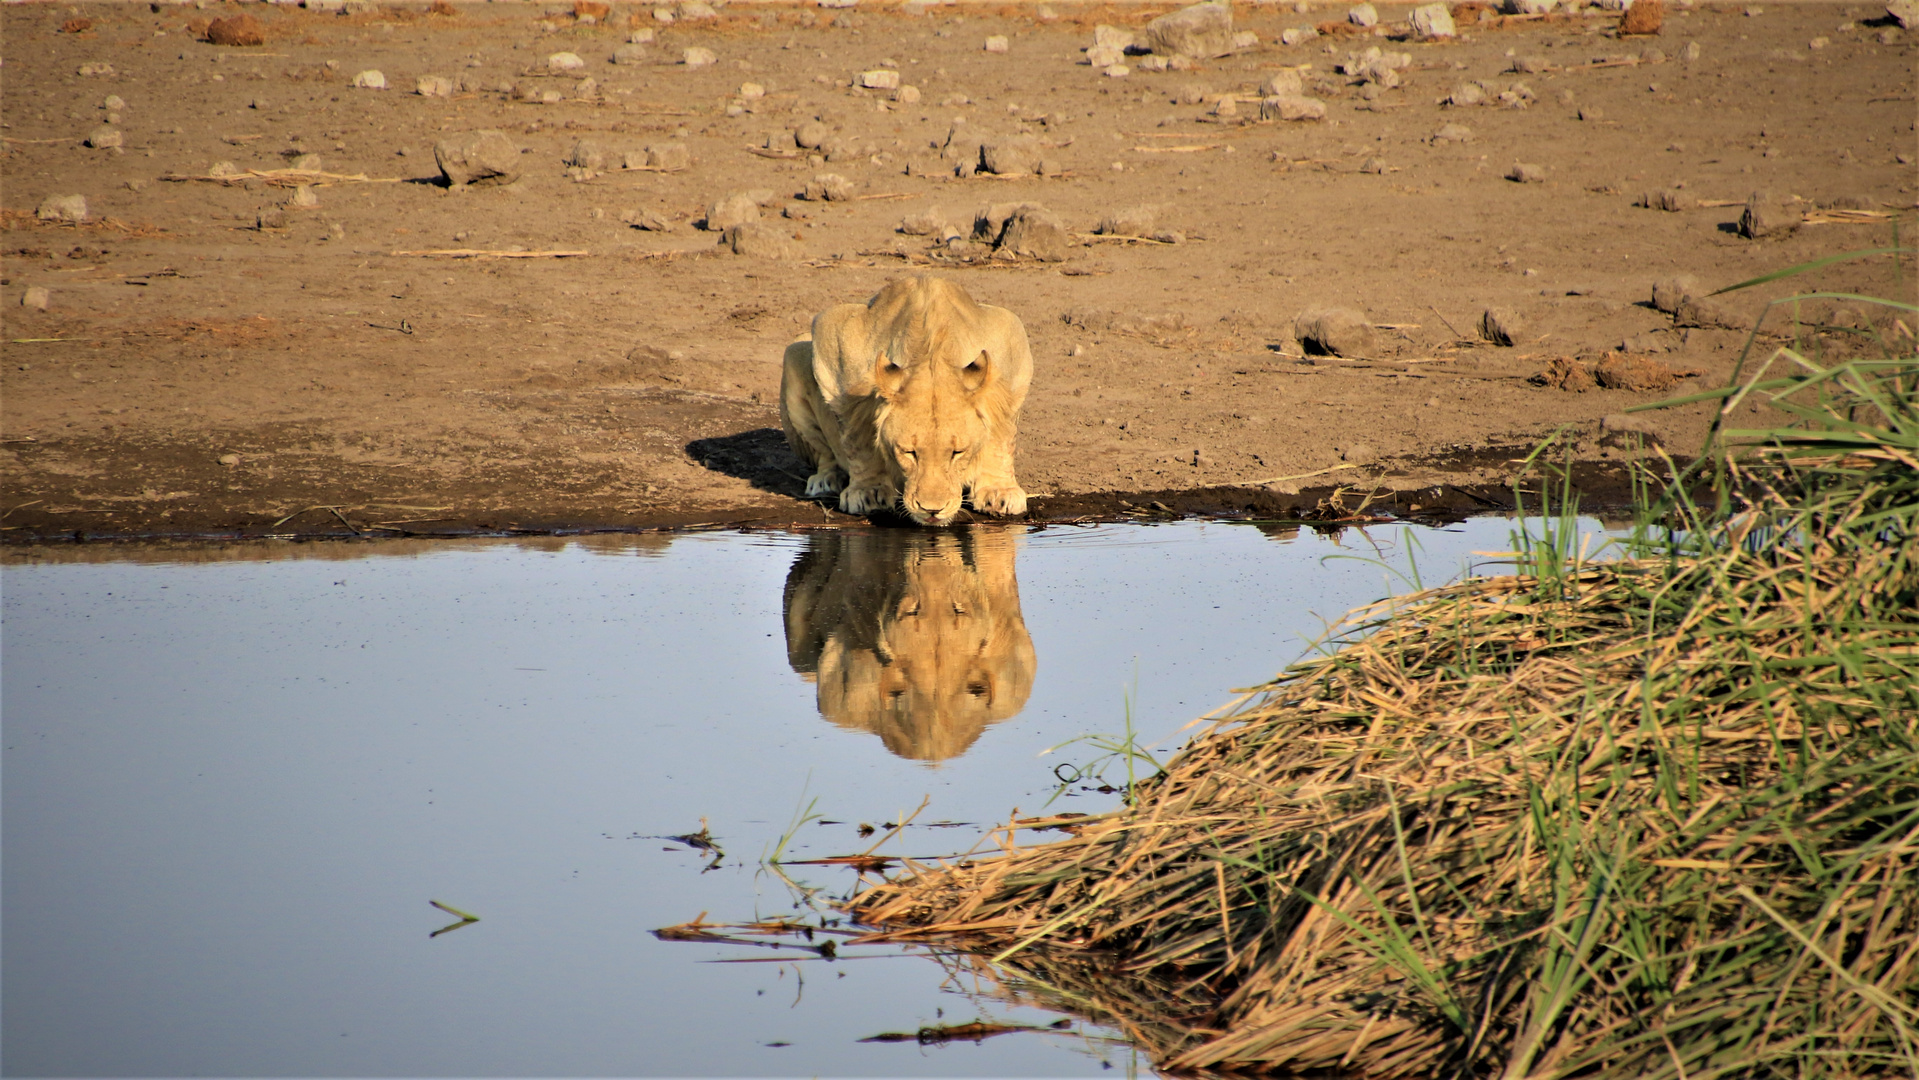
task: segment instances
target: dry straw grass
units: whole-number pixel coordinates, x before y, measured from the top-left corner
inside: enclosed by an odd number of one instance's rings
[[[1919,1075],[1919,408],[1919,360],[1820,362],[1780,349],[1765,369],[1720,393],[1728,408],[1758,393],[1801,411],[1807,423],[1787,431],[1715,431],[1722,505],[1695,507],[1687,477],[1647,504],[1667,528],[1643,530],[1629,560],[1588,564],[1567,547],[1569,517],[1514,555],[1518,573],[1430,589],[1358,612],[1328,654],[1290,668],[1197,738],[1123,810],[1084,821],[1067,840],[1003,854],[920,871],[852,900],[854,916],[891,937],[938,937],[961,944],[968,964],[1020,995],[1117,1025],[1175,1074],[1323,1070],[1360,1076],[1651,1077]]]

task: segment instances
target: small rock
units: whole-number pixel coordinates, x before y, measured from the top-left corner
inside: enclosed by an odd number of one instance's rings
[[[585,67],[585,60],[577,54],[569,51],[554,52],[546,57],[547,70],[555,72],[569,72],[581,70]]]
[[[520,178],[520,151],[503,131],[483,129],[440,140],[435,146],[435,159],[450,188],[470,184],[508,184]]]
[[[124,111],[127,107],[127,103],[117,94],[109,94],[104,99],[101,107],[112,112]]]
[[[1300,45],[1318,38],[1317,30],[1312,27],[1298,27],[1283,29],[1280,36],[1282,44],[1289,46]]]
[[[839,174],[826,173],[817,175],[807,182],[801,197],[809,201],[850,201],[854,195],[854,185],[850,180]]]
[[[1304,86],[1299,70],[1283,69],[1274,73],[1261,84],[1262,96],[1268,97],[1277,96],[1299,96],[1304,94]]]
[[[649,51],[644,44],[627,43],[616,47],[611,57],[611,63],[626,66],[643,64],[648,59]]]
[[[242,460],[240,455],[233,453],[228,453],[219,456],[216,460],[218,464],[228,468],[235,468],[241,464]]]
[[[112,76],[116,74],[114,67],[110,63],[102,62],[88,62],[80,65],[77,69],[77,74],[83,77]]]
[[[1071,244],[1070,237],[1061,221],[1049,211],[1037,205],[1029,204],[1021,207],[1010,217],[1000,235],[995,248],[996,252],[1048,262],[1065,261]]]
[[[48,308],[50,301],[50,291],[44,287],[35,286],[25,289],[20,302],[22,306],[44,311]]]
[[[645,231],[658,232],[674,231],[675,224],[655,211],[630,209],[622,211],[620,219],[623,223]]]
[[[1435,144],[1446,143],[1463,143],[1472,141],[1473,137],[1472,131],[1463,125],[1449,123],[1444,125],[1430,137],[1430,142]]]
[[[1156,208],[1150,205],[1140,205],[1106,213],[1099,222],[1095,231],[1103,235],[1134,236],[1151,236],[1157,224]]]
[[[1497,345],[1510,347],[1516,344],[1524,335],[1526,328],[1525,322],[1517,312],[1509,308],[1495,306],[1487,308],[1483,313],[1480,323],[1480,330],[1482,338]]]
[[[1789,235],[1799,228],[1804,218],[1790,199],[1778,197],[1767,191],[1756,191],[1751,195],[1738,223],[1739,234],[1750,239],[1774,238]]]
[[[1663,21],[1663,0],[1635,0],[1625,11],[1620,22],[1619,31],[1621,35],[1648,35],[1660,33]]]
[[[928,235],[939,235],[947,228],[949,223],[942,211],[937,208],[933,208],[904,218],[897,227],[897,231],[903,234],[919,236]]]
[[[295,187],[285,203],[289,208],[306,209],[317,207],[320,203],[316,190],[310,185],[301,184]]]
[[[678,5],[676,14],[679,21],[697,21],[714,19],[718,17],[718,12],[712,5],[702,0],[688,0]]]
[[[990,53],[1007,53],[1010,47],[1008,38],[1002,34],[986,37],[983,47],[984,51]]]
[[[1370,464],[1377,460],[1378,454],[1375,448],[1369,444],[1361,443],[1356,443],[1339,449],[1341,460],[1350,464],[1363,465]]]
[[[1371,3],[1361,3],[1350,8],[1347,13],[1347,23],[1363,28],[1370,28],[1378,25],[1379,18],[1376,10]]]
[[[455,91],[455,85],[452,79],[442,76],[429,76],[420,76],[416,81],[416,95],[426,97],[452,97]]]
[[[656,30],[652,28],[633,29],[628,35],[627,40],[628,44],[643,45],[650,44],[656,41],[657,35]]]
[[[702,227],[710,231],[723,232],[737,225],[758,222],[760,218],[759,202],[749,192],[734,192],[720,198],[709,207]]]
[[[1260,106],[1261,119],[1274,119],[1290,121],[1322,120],[1326,114],[1326,107],[1323,101],[1308,97],[1279,95],[1262,99]]]
[[[717,62],[717,56],[712,50],[701,47],[688,47],[682,51],[682,64],[689,69],[697,69],[712,65]]]
[[[1467,107],[1481,105],[1485,100],[1485,95],[1481,86],[1477,83],[1470,82],[1459,85],[1446,99],[1446,104],[1456,107]]]
[[[320,155],[308,153],[297,155],[288,160],[287,168],[303,171],[323,171],[323,163]]]
[[[83,223],[90,219],[87,203],[84,195],[48,196],[41,201],[36,210],[36,219],[44,221]]]
[[[1232,44],[1235,51],[1243,51],[1252,49],[1257,47],[1259,43],[1258,35],[1251,31],[1236,31],[1232,37]]]
[[[1698,287],[1696,278],[1690,275],[1675,275],[1658,281],[1652,286],[1651,301],[1657,310],[1670,314],[1676,314],[1685,300],[1695,295]]]
[[[893,92],[893,99],[900,103],[909,105],[918,103],[921,99],[921,92],[917,87],[909,85],[903,85]]]
[[[1675,326],[1740,330],[1747,328],[1747,324],[1736,314],[1715,299],[1692,294],[1687,294],[1680,299],[1673,313]]]
[[[1107,46],[1118,50],[1122,53],[1136,45],[1136,36],[1131,30],[1102,24],[1095,27],[1093,43],[1097,46]]]
[[[1373,328],[1361,312],[1348,308],[1333,307],[1317,309],[1302,313],[1294,320],[1294,337],[1307,353],[1351,358],[1368,355],[1375,349],[1376,339]]]
[[[563,164],[595,172],[603,171],[608,166],[608,156],[598,143],[591,140],[578,140],[563,160]]]
[[[769,259],[790,259],[798,254],[797,246],[790,236],[775,226],[757,221],[749,221],[730,226],[724,231],[723,242],[734,254]]]
[[[1220,117],[1233,117],[1238,115],[1237,99],[1231,94],[1221,96],[1215,101],[1211,111],[1213,115]]]
[[[226,46],[257,46],[265,44],[264,27],[252,14],[241,13],[228,17],[216,19],[206,27],[206,40],[213,45]]]
[[[1671,212],[1692,209],[1696,204],[1695,200],[1684,191],[1670,188],[1660,188],[1646,193],[1641,200],[1641,205],[1648,208]]]
[[[257,230],[262,231],[283,229],[289,224],[285,207],[277,206],[262,208],[257,212],[255,226]]]
[[[663,144],[650,144],[643,149],[645,166],[656,171],[669,172],[683,171],[690,167],[690,152],[688,147],[682,143],[665,143]]]
[[[1577,110],[1577,116],[1581,121],[1596,122],[1604,119],[1604,111],[1595,106],[1584,106]]]
[[[1519,162],[1512,165],[1506,174],[1506,179],[1519,183],[1543,183],[1547,178],[1547,170],[1542,166],[1535,164]]]
[[[1116,63],[1108,66],[1103,69],[1102,74],[1107,77],[1116,78],[1124,78],[1130,76],[1131,70],[1128,65]]]
[[[1362,174],[1381,175],[1387,171],[1388,167],[1386,161],[1382,158],[1376,156],[1365,159],[1359,170]]]
[[[1122,48],[1110,45],[1096,44],[1085,51],[1084,62],[1096,68],[1105,68],[1122,62],[1126,55]]]
[[[1548,72],[1551,68],[1550,61],[1540,56],[1521,56],[1515,58],[1510,65],[1510,70],[1515,73],[1522,74],[1536,74]]]
[[[1445,3],[1432,3],[1416,7],[1409,16],[1408,21],[1415,36],[1426,39],[1454,38],[1457,34],[1456,25]]]
[[[663,24],[673,24],[677,19],[671,10],[663,8],[656,8],[653,13],[654,20]]]
[[[123,146],[124,138],[122,132],[110,126],[102,126],[91,132],[85,141],[86,145],[93,148],[117,148]]]
[[[823,124],[817,121],[809,121],[799,126],[794,133],[794,140],[797,146],[804,149],[816,149],[822,146],[830,136],[830,130]]]
[[[1182,56],[1192,59],[1208,59],[1230,55],[1233,50],[1231,8],[1226,2],[1210,2],[1197,4],[1155,18],[1145,28],[1144,39],[1153,53],[1165,56]]]
[[[387,83],[383,73],[377,70],[369,69],[357,73],[350,84],[355,88],[382,90],[387,89]]]
[[[1892,0],[1885,9],[1888,16],[1898,23],[1901,28],[1910,30],[1919,25],[1919,3],[1914,0]]]
[[[1032,136],[1017,136],[1012,138],[981,144],[981,166],[985,171],[998,175],[1013,175],[1043,172],[1045,164],[1043,149],[1038,139]]]
[[[891,90],[896,89],[902,84],[898,70],[881,68],[860,73],[857,79],[859,86],[869,89],[878,89]]]

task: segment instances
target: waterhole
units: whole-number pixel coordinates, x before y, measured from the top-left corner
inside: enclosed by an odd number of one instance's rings
[[[1163,757],[1190,721],[1279,670],[1347,610],[1422,580],[1433,585],[1509,546],[1512,521],[1483,519],[1444,529],[1309,530],[1212,521],[1077,528],[841,531],[418,543],[12,549],[6,557],[0,703],[4,713],[4,1034],[8,1074],[156,1076],[1077,1075],[1144,1066],[1116,1033],[1007,1001],[918,948],[817,948],[842,928],[823,926],[814,940],[664,941],[649,931],[676,924],[800,916],[818,926],[859,871],[798,861],[862,852],[923,804],[882,853],[928,858],[964,851],[1009,816],[1112,808],[1125,768],[1074,737],[1128,732]],[[861,1040],[978,1019],[1038,1029],[974,1041]]]

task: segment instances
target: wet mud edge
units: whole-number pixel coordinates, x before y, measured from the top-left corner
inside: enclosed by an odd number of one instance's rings
[[[0,549],[48,544],[188,540],[355,540],[692,532],[733,529],[795,531],[876,525],[912,527],[904,517],[844,515],[828,503],[767,492],[761,501],[719,509],[686,504],[600,514],[574,507],[498,507],[403,523],[378,523],[346,504],[308,506],[278,519],[232,511],[161,515],[130,511],[116,514],[117,521],[77,525],[73,515],[22,505],[9,512],[0,532]],[[1197,517],[1269,520],[1319,526],[1363,525],[1394,521],[1435,525],[1479,515],[1538,511],[1542,494],[1557,502],[1561,485],[1555,480],[1544,493],[1536,476],[1514,488],[1511,470],[1532,448],[1514,445],[1381,465],[1362,477],[1283,491],[1274,487],[1220,486],[1033,496],[1025,518],[1005,519],[963,513],[960,523],[1040,525],[1167,521]],[[1571,467],[1571,489],[1580,512],[1604,517],[1622,515],[1632,507],[1632,461],[1614,459],[1575,461]],[[1486,483],[1487,472],[1503,465],[1509,476],[1504,482]]]

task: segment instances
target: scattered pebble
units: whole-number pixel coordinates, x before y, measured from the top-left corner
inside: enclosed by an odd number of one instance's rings
[[[732,192],[715,201],[707,210],[702,227],[709,231],[723,232],[738,225],[756,222],[760,219],[760,202],[751,192]]]
[[[1506,173],[1506,179],[1520,183],[1543,183],[1547,178],[1547,170],[1542,166],[1530,163],[1516,162]]]
[[[569,72],[585,68],[585,61],[578,54],[568,51],[551,53],[546,59],[546,65],[548,70],[556,72]]]
[[[1588,105],[1578,109],[1577,116],[1581,121],[1596,122],[1604,119],[1604,111],[1597,107]]]
[[[232,16],[213,20],[207,27],[206,40],[211,44],[221,46],[259,46],[265,44],[264,27],[253,15],[244,12]]]
[[[458,187],[470,184],[509,184],[520,177],[520,151],[504,132],[494,129],[484,129],[465,133],[440,140],[435,146],[435,158],[449,187]]]
[[[1387,171],[1388,167],[1384,159],[1376,156],[1366,158],[1359,170],[1362,174],[1381,175]]]
[[[1289,46],[1300,45],[1318,38],[1317,30],[1312,27],[1297,27],[1282,30],[1280,37],[1282,44]]]
[[[216,460],[218,464],[228,468],[235,468],[241,464],[242,460],[241,456],[235,453],[228,453],[219,456]]]
[[[287,200],[286,205],[291,208],[306,209],[317,207],[320,202],[316,190],[312,185],[297,185]]]
[[[620,219],[623,223],[645,231],[658,232],[669,232],[675,229],[675,223],[655,211],[630,209],[622,211]]]
[[[1435,144],[1456,142],[1463,143],[1472,141],[1473,137],[1472,131],[1464,125],[1448,123],[1442,126],[1430,137],[1430,141]]]
[[[77,69],[77,74],[83,77],[113,76],[117,73],[111,63],[101,62],[88,62],[80,65]]]
[[[1325,103],[1317,99],[1296,95],[1276,95],[1262,99],[1260,105],[1260,119],[1274,119],[1286,121],[1324,120],[1326,113]]]
[[[1480,331],[1482,338],[1497,345],[1510,347],[1518,343],[1525,333],[1526,325],[1522,317],[1515,311],[1509,308],[1496,306],[1485,309],[1480,322]]]
[[[87,202],[84,196],[76,194],[63,196],[46,196],[36,208],[36,219],[44,221],[83,223],[90,219]]]
[[[106,96],[102,103],[102,108],[114,112],[124,111],[127,107],[126,103],[121,97],[116,94],[111,94]]]
[[[377,70],[369,69],[360,72],[354,76],[351,85],[355,88],[382,90],[387,89],[387,82],[383,73]]]
[[[1407,20],[1415,36],[1424,39],[1442,39],[1455,37],[1458,31],[1446,3],[1430,3],[1414,8]]]
[[[1350,308],[1332,307],[1309,310],[1296,317],[1294,323],[1294,337],[1306,352],[1349,358],[1370,355],[1375,348],[1376,337],[1372,326],[1362,313]]]
[[[98,149],[118,148],[123,146],[124,140],[123,132],[110,126],[102,126],[92,131],[84,141],[87,146]]]
[[[428,75],[416,78],[416,94],[420,96],[450,98],[455,94],[455,82],[449,77]]]
[[[717,56],[712,50],[701,47],[688,47],[682,51],[682,64],[689,69],[697,69],[712,65],[717,62]]]
[[[722,240],[726,247],[737,255],[771,259],[789,259],[797,256],[798,250],[793,238],[776,226],[757,221],[748,221],[725,228]]]
[[[984,51],[990,53],[1007,53],[1010,47],[1008,38],[1002,34],[986,37],[983,47]]]
[[[1148,24],[1143,33],[1144,41],[1155,54],[1170,57],[1175,55],[1200,60],[1227,56],[1233,52],[1233,33],[1231,9],[1226,2],[1212,2],[1197,4],[1157,17]]]
[[[1774,238],[1789,235],[1799,228],[1803,220],[1801,213],[1789,198],[1780,197],[1761,189],[1752,193],[1738,223],[1739,234],[1750,239]]]
[[[1656,281],[1652,288],[1651,301],[1656,310],[1670,314],[1676,314],[1684,300],[1694,295],[1698,287],[1697,279],[1690,275],[1676,275]]]
[[[809,201],[849,201],[853,198],[855,189],[853,183],[845,177],[838,174],[827,173],[814,176],[805,186],[801,197]]]
[[[857,81],[862,88],[891,90],[897,89],[901,83],[899,71],[891,69],[877,69],[863,72],[859,75]]]

